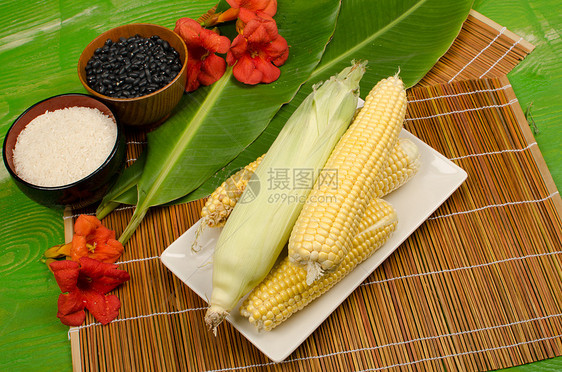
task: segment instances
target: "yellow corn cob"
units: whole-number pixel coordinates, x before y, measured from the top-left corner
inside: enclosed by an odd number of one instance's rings
[[[359,232],[353,240],[353,247],[345,257],[343,261],[334,272],[325,275],[310,285],[306,284],[307,272],[305,268],[290,261],[287,257],[277,264],[267,277],[249,294],[240,307],[240,313],[259,329],[268,331],[280,324],[296,312],[324,293],[343,278],[360,263],[373,254],[378,248],[384,244],[396,227],[397,221],[397,216],[392,206],[383,200],[376,198],[369,205],[363,218],[360,223]]]
[[[262,156],[246,166],[231,176],[225,181],[210,195],[201,211],[202,224],[212,227],[220,227],[224,225],[229,215],[241,196],[252,175],[264,156]]]
[[[307,268],[307,283],[311,283],[325,273],[336,269],[352,246],[352,239],[357,234],[360,221],[370,200],[377,194],[376,189],[378,185],[375,181],[382,170],[397,140],[404,119],[406,107],[406,95],[402,81],[397,75],[380,81],[369,93],[361,110],[349,128],[339,141],[324,167],[325,171],[332,170],[336,171],[337,185],[319,177],[304,206],[295,224],[289,239],[289,256],[292,261]]]
[[[420,166],[420,156],[418,147],[411,141],[404,138],[400,138],[394,148],[390,155],[383,171],[379,173],[376,181],[374,197],[381,198],[402,186],[416,174]]]
[[[201,226],[220,227],[224,225],[236,203],[237,203],[249,180],[255,169],[263,157],[262,156],[228,179],[211,194],[202,210],[201,214],[203,219]],[[419,167],[419,151],[416,145],[408,139],[400,138],[389,157],[388,161],[384,170],[378,175],[375,197],[383,197],[406,183],[417,171]]]

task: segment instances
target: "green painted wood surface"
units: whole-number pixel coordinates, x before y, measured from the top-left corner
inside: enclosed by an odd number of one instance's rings
[[[83,92],[75,71],[78,57],[83,47],[98,34],[111,27],[130,22],[154,22],[170,27],[179,16],[188,15],[186,2],[159,0],[148,3],[129,0],[109,0],[81,2],[67,0],[53,1],[8,0],[0,3],[0,139],[3,140],[6,131],[15,118],[28,106],[45,97],[65,92]],[[4,167],[0,165],[0,371],[56,370],[71,371],[70,344],[67,339],[67,328],[56,319],[56,305],[58,289],[51,275],[39,261],[44,249],[63,241],[62,212],[44,208],[27,199],[12,183]],[[558,188],[562,185],[562,135],[562,98],[561,37],[562,23],[557,8],[560,0],[477,0],[473,8],[536,45],[535,51],[508,75],[524,111],[532,103],[531,112],[539,130],[536,139]],[[562,370],[562,357],[511,369],[518,372]],[[201,13],[206,9],[191,9]]]

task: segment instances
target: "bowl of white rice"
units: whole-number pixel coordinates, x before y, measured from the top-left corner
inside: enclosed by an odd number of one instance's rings
[[[54,96],[39,102],[29,108],[17,118],[7,133],[4,140],[3,151],[4,164],[18,187],[29,197],[37,202],[50,207],[68,207],[78,208],[88,206],[100,200],[118,176],[124,165],[126,147],[121,127],[116,116],[109,107],[94,97],[83,94],[74,93]]]

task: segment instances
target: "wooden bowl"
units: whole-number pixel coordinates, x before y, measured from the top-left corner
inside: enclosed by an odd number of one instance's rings
[[[100,200],[114,183],[125,165],[126,146],[124,133],[113,111],[106,105],[96,98],[85,94],[71,93],[50,97],[35,104],[22,113],[14,122],[6,134],[3,145],[3,157],[4,163],[11,177],[21,191],[34,201],[49,207],[56,208],[68,207],[79,208],[90,205]],[[70,107],[85,107],[97,109],[114,120],[117,127],[117,137],[111,152],[103,164],[90,174],[79,180],[69,184],[51,187],[35,185],[23,179],[17,174],[13,158],[14,149],[19,135],[32,120],[50,110],[50,112]]]
[[[122,124],[132,126],[149,126],[154,127],[165,121],[180,100],[185,90],[187,75],[187,48],[182,38],[170,29],[159,25],[139,23],[125,25],[114,28],[105,32],[89,43],[80,56],[78,64],[78,73],[80,81],[89,93],[98,98],[111,107],[116,113]],[[99,93],[88,86],[85,69],[87,64],[97,49],[102,47],[108,38],[115,42],[122,37],[126,38],[138,35],[146,38],[156,35],[167,42],[178,52],[182,65],[180,72],[170,83],[158,90],[146,95],[134,98],[114,98]]]

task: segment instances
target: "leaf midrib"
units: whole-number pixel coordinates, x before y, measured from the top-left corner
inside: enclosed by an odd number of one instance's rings
[[[366,46],[381,35],[409,16],[419,8],[423,4],[428,0],[420,0],[411,7],[400,16],[395,19],[384,27],[354,46],[354,47],[343,53],[340,56],[333,59],[327,63],[319,67],[313,71],[308,81],[316,81],[318,75],[320,75],[340,61],[345,60],[347,61],[352,54]]]
[[[206,98],[195,113],[191,122],[186,127],[176,144],[171,151],[170,161],[166,162],[164,167],[156,179],[148,190],[141,203],[140,187],[139,190],[139,205],[136,207],[141,210],[150,207],[150,201],[164,182],[166,178],[181,156],[182,151],[193,138],[216,102],[230,79],[232,72],[232,68],[228,68],[222,78],[214,84]]]

